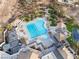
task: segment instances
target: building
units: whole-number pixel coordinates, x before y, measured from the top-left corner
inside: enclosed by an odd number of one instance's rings
[[[62,3],[71,4],[79,1],[77,0],[58,0],[58,2]]]
[[[65,40],[67,38],[68,32],[66,28],[66,26],[63,21],[62,19],[60,20],[58,20],[56,28],[56,32],[57,32],[55,36],[59,41]]]
[[[68,34],[64,32],[66,32],[66,31],[67,30],[63,28],[67,28],[66,27],[62,20],[58,21],[58,23],[56,27],[51,28],[50,27],[51,31],[55,31],[51,33],[56,33],[54,34],[50,34],[47,32],[49,32],[46,26],[45,18],[36,18],[36,20],[30,22],[25,25],[25,29],[29,31],[26,31],[28,36],[27,35],[29,42],[27,45],[21,45],[20,47],[19,43],[18,36],[17,36],[15,28],[14,28],[10,31],[6,31],[5,34],[6,43],[3,45],[3,52],[2,50],[0,54],[1,56],[0,58],[3,59],[70,59],[70,57],[72,57],[71,59],[75,58],[74,57],[72,53],[69,53],[71,52],[67,49],[69,48],[64,48],[63,45],[59,46],[58,44],[61,42],[58,42],[67,38],[65,36],[66,35]],[[55,34],[59,34],[61,33],[65,38],[59,37],[61,36],[59,35],[55,35]],[[66,30],[64,31],[62,30]],[[7,55],[9,56],[6,56]]]
[[[42,59],[57,59],[57,58],[53,52],[50,53],[42,57]]]
[[[0,59],[6,59],[4,58],[11,59],[10,55],[2,51],[0,51]]]
[[[18,52],[12,55],[9,54],[2,51],[0,51],[0,59],[39,59],[39,51],[32,49],[31,49],[27,47],[20,49]]]
[[[58,50],[59,49],[55,47],[57,46],[53,46],[49,48],[44,50],[45,51],[42,51],[41,55],[41,59],[64,59],[64,58],[60,53]]]
[[[19,44],[18,36],[17,36],[15,28],[14,27],[11,31],[7,30],[6,29],[5,36],[5,44],[3,46],[3,51],[4,51],[9,54],[13,54],[18,52],[21,47]]]

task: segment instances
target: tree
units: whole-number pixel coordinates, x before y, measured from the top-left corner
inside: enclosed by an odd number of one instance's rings
[[[73,29],[75,24],[74,23],[75,19],[72,15],[70,18],[65,17],[66,19],[65,23],[66,21],[65,25],[66,24],[68,31],[72,32],[72,28]]]
[[[51,21],[51,25],[54,26],[56,25],[56,22],[58,14],[57,12],[59,12],[55,9],[56,8],[51,5],[49,5],[48,9],[49,17],[49,21]]]

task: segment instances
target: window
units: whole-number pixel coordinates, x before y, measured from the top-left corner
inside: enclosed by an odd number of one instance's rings
[[[68,2],[68,0],[64,0],[64,2]]]

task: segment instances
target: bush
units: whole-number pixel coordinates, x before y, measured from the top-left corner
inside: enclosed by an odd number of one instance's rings
[[[13,26],[10,24],[9,23],[6,27],[7,30],[12,30]]]
[[[3,32],[3,28],[0,28],[0,32]]]
[[[51,21],[51,25],[54,26],[56,25],[57,18],[60,17],[58,18],[63,18],[64,17],[63,13],[65,13],[61,10],[63,9],[60,9],[60,6],[56,4],[54,5],[49,5],[48,9],[49,17],[49,21]]]
[[[20,17],[20,19],[27,22],[31,20],[31,17],[28,15],[24,15]]]

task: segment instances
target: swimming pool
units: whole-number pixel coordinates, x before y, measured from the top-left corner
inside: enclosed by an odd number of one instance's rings
[[[43,18],[38,18],[36,21],[32,22],[30,22],[30,23],[26,25],[26,27],[29,33],[31,38],[35,38],[44,34],[47,33],[47,30],[44,25],[45,25],[45,20],[44,22]]]
[[[79,41],[79,29],[78,28],[74,28],[72,32],[72,36],[74,40]]]

